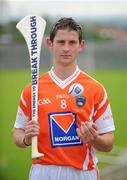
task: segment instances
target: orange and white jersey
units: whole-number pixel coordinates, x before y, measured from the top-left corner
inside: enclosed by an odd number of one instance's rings
[[[78,127],[81,121],[88,121],[91,123],[96,123],[99,133],[106,133],[115,130],[111,109],[108,101],[107,94],[103,86],[98,82],[83,72],[77,67],[76,71],[69,77],[64,80],[59,79],[54,73],[52,68],[49,72],[42,75],[39,79],[38,107],[38,118],[40,126],[40,133],[38,137],[38,151],[44,153],[44,157],[41,159],[37,159],[33,160],[34,165],[35,164],[51,165],[70,166],[74,167],[78,169],[89,170],[95,167],[98,160],[95,155],[95,151],[94,147],[90,144],[83,144],[81,140],[78,136],[76,132],[77,125]],[[31,120],[31,85],[29,84],[22,92],[19,105],[15,124],[15,128],[23,128],[28,121]],[[85,97],[86,101],[83,107],[77,107],[75,98],[71,96],[68,92],[70,86],[74,83],[80,83],[84,88],[84,93],[81,95]]]

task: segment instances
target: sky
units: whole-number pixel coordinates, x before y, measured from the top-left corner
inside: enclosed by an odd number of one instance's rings
[[[0,10],[2,15],[2,20],[6,20],[10,18],[18,19],[26,15],[31,14],[37,14],[42,16],[46,14],[47,15],[54,17],[59,16],[72,16],[76,17],[93,18],[98,18],[103,16],[107,16],[111,15],[116,16],[127,16],[127,0],[0,0],[1,3],[2,1],[2,5]]]

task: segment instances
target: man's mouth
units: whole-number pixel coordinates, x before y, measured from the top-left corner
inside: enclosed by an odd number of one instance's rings
[[[60,55],[64,58],[70,58],[72,56],[70,55]]]

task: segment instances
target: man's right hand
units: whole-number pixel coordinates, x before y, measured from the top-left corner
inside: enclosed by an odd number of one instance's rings
[[[32,137],[37,136],[39,135],[39,131],[40,129],[39,125],[37,121],[32,120],[28,122],[24,128],[25,133],[24,140],[27,145],[31,145],[32,141]]]

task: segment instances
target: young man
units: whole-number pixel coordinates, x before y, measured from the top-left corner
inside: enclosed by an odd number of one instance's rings
[[[111,150],[113,146],[114,137],[113,132],[115,129],[111,110],[107,96],[106,90],[104,88],[101,84],[79,69],[77,65],[77,56],[86,43],[82,39],[82,31],[80,26],[71,18],[62,18],[55,24],[50,33],[50,38],[47,39],[47,46],[51,49],[53,58],[53,66],[50,71],[42,75],[39,80],[38,119],[39,123],[37,123],[31,119],[31,85],[26,86],[22,92],[18,109],[16,120],[13,131],[13,138],[16,145],[22,148],[28,147],[31,143],[32,136],[38,136],[38,151],[45,155],[40,159],[34,159],[30,174],[30,180],[39,180],[43,179],[48,180],[52,179],[59,180],[85,180],[95,180],[99,179],[99,176],[97,168],[97,159],[95,155],[96,150],[104,152],[107,152]],[[80,84],[84,89],[81,98],[74,98],[68,92],[71,85],[76,83]]]

